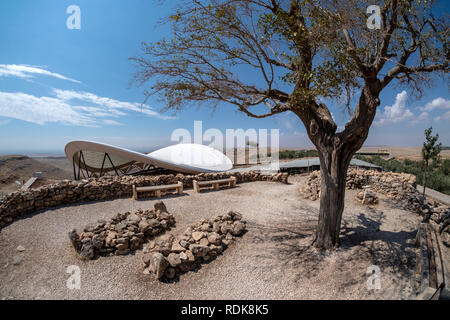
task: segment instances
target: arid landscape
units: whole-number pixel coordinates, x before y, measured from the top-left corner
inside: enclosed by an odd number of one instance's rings
[[[53,182],[56,180],[69,179],[73,179],[73,170],[72,165],[65,156],[53,157],[36,157],[32,158],[27,156],[17,155],[7,155],[5,156],[0,156],[0,192],[6,193],[11,192],[19,188],[15,182],[18,181],[22,183],[32,177],[34,172],[39,171],[43,173],[44,178],[48,179],[48,183]],[[380,149],[388,149],[391,153],[391,157],[401,160],[408,159],[418,161],[422,160],[421,147],[363,147],[361,151],[377,152]],[[440,156],[444,159],[450,159],[450,150],[442,150]]]
[[[416,252],[413,242],[420,217],[399,207],[389,199],[381,196],[379,205],[371,208],[354,202],[355,191],[348,191],[343,221],[342,246],[338,250],[324,255],[310,246],[317,220],[319,202],[301,199],[298,186],[304,182],[305,177],[291,177],[289,185],[267,182],[240,183],[236,188],[198,194],[188,189],[183,196],[164,198],[164,202],[176,220],[175,234],[183,231],[187,225],[203,217],[207,218],[233,210],[241,213],[248,224],[248,232],[232,244],[225,253],[211,262],[204,264],[197,271],[184,274],[175,282],[163,282],[142,273],[141,264],[144,250],[138,250],[133,255],[104,257],[89,261],[81,261],[70,244],[67,234],[73,228],[82,229],[86,224],[110,218],[117,213],[152,208],[156,200],[151,199],[138,201],[126,199],[67,206],[45,211],[25,217],[4,228],[0,234],[0,296],[5,299],[243,299],[409,299],[415,296],[414,271]],[[66,286],[68,276],[65,269],[70,265],[78,265],[81,270],[81,290],[69,290]],[[368,290],[366,269],[375,264],[381,268],[381,290]],[[16,250],[21,245],[24,251]]]
[[[0,193],[8,193],[19,189],[20,185],[16,184],[16,180],[23,185],[28,179],[32,177],[34,172],[42,172],[43,176],[51,181],[67,179],[73,178],[73,174],[71,174],[69,161],[65,158],[31,158],[27,156],[19,155],[8,155],[4,156],[0,156]]]
[[[376,152],[380,149],[385,149],[390,152],[392,157],[398,160],[409,159],[409,160],[420,161],[423,159],[421,149],[422,151],[422,147],[386,147],[383,146],[379,147],[363,147],[360,151],[372,152]],[[450,150],[442,150],[439,156],[443,159],[450,159]]]

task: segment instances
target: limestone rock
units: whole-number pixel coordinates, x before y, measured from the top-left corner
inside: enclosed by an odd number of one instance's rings
[[[207,239],[210,244],[212,244],[216,245],[220,244],[221,240],[221,238],[219,234],[215,232],[211,232],[213,233],[209,233]]]
[[[156,210],[160,210],[162,212],[167,212],[167,209],[164,203],[165,202],[159,201],[154,204],[155,211]]]
[[[158,279],[161,279],[163,276],[167,267],[169,266],[169,262],[168,261],[162,254],[158,252],[154,252],[151,256],[150,263],[149,265],[150,271],[154,273]]]
[[[179,254],[174,253],[170,253],[167,258],[167,259],[169,263],[172,267],[176,267],[180,265],[181,263],[181,259]]]
[[[93,259],[94,257],[94,248],[91,240],[89,240],[84,242],[83,243],[80,252],[81,257],[86,260]]]
[[[182,252],[186,250],[185,247],[180,245],[180,241],[174,241],[172,245],[171,251],[177,253],[178,253]]]
[[[72,244],[72,246],[77,250],[75,251],[80,251],[82,244],[81,245],[81,240],[76,230],[75,229],[69,232],[69,238]]]
[[[196,231],[192,233],[192,237],[195,241],[199,241],[202,237],[203,239],[204,233],[202,232]]]

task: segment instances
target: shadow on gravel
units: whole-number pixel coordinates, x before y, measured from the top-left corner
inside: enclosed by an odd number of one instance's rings
[[[383,201],[386,206],[390,209],[395,209],[408,211],[412,213],[417,213],[409,207],[406,203],[401,201],[395,200],[385,197],[385,198],[380,201]]]
[[[223,187],[219,189],[212,189],[214,188],[208,189],[202,189],[200,193],[202,194],[206,194],[211,193],[218,192],[226,190],[232,190],[241,188],[237,185],[233,187]]]
[[[336,267],[336,271],[347,274],[351,268],[351,265],[358,264],[367,267],[371,264],[376,265],[382,270],[391,270],[408,278],[414,273],[415,261],[415,248],[407,241],[415,238],[415,231],[402,231],[396,232],[379,230],[385,218],[383,211],[371,209],[369,215],[361,213],[357,216],[356,226],[350,227],[345,223],[341,230],[341,245],[337,250],[326,252],[320,251],[313,247],[312,243],[317,224],[316,218],[306,216],[303,220],[291,221],[284,224],[254,224],[248,225],[252,235],[249,239],[252,243],[255,256],[265,260],[264,264],[269,268],[289,268],[297,270],[298,274],[294,280],[298,281],[302,278],[313,278],[323,271],[330,263],[326,259],[334,256],[341,261]],[[350,281],[355,281],[356,277],[348,275]]]
[[[187,196],[189,196],[189,194],[184,192],[182,194],[174,193],[168,193],[164,195],[161,196],[161,198],[158,198],[154,196],[142,196],[142,198],[138,198],[137,200],[132,200],[138,202],[149,201],[153,200],[162,201],[166,199],[170,199],[182,197]]]
[[[305,276],[309,278],[314,276],[321,271],[320,262],[324,260],[325,255],[317,250],[312,246],[312,242],[317,223],[317,219],[309,219],[311,220],[294,221],[284,224],[271,225],[253,224],[248,226],[253,235],[250,240],[255,247],[255,254],[258,258],[268,260],[263,263],[269,268],[277,268],[278,267],[308,270],[307,274],[303,273],[296,276],[296,281]]]
[[[390,268],[406,277],[411,276],[416,262],[415,248],[411,243],[416,235],[416,231],[401,231],[395,232],[391,231],[379,230],[385,218],[383,212],[372,209],[374,213],[373,217],[368,217],[365,213],[360,213],[357,217],[357,226],[353,227],[343,226],[341,230],[340,249],[344,250],[351,250],[359,246],[359,250],[354,250],[355,254],[351,259],[359,259],[365,256],[371,260],[372,264],[378,266],[382,271]],[[357,255],[361,253],[361,257]]]

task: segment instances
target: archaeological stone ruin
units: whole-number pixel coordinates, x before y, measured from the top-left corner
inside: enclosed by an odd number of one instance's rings
[[[118,213],[113,218],[108,221],[102,221],[86,226],[80,234],[76,229],[69,232],[69,238],[73,246],[83,259],[87,260],[92,259],[100,255],[114,254],[117,255],[126,255],[142,247],[142,244],[171,228],[175,225],[175,218],[168,212],[164,203],[160,201],[154,205],[154,210],[143,210],[141,209],[134,213],[127,212],[122,214]]]
[[[243,235],[246,230],[246,223],[242,218],[242,214],[230,211],[227,214],[221,215],[209,220],[203,219],[191,225],[180,235],[176,237],[172,235],[166,235],[149,243],[146,254],[143,258],[142,265],[146,274],[153,274],[159,279],[172,279],[176,276],[182,273],[199,268],[201,263],[209,261],[222,253],[233,242],[235,238]]]
[[[106,176],[99,178],[93,178],[77,181],[65,180],[56,184],[47,185],[33,190],[25,191],[18,191],[8,194],[0,203],[0,229],[20,216],[37,211],[68,204],[78,203],[102,200],[110,200],[120,198],[131,197],[133,184],[137,187],[175,184],[181,181],[185,188],[192,188],[193,180],[199,181],[225,179],[232,176],[236,177],[238,183],[257,181],[270,181],[283,183],[287,183],[288,177],[288,173],[264,174],[259,172],[251,171],[250,172],[222,173],[204,173],[196,175],[186,175],[182,174],[172,175],[148,176]]]
[[[416,188],[416,179],[414,175],[402,173],[384,172],[373,170],[366,170],[350,168],[347,175],[346,182],[346,189],[361,190],[356,196],[358,201],[364,204],[376,205],[378,201],[378,194],[384,195],[390,199],[394,200],[401,206],[413,212],[420,214],[423,218],[423,222],[429,222],[437,225],[440,233],[443,239],[444,244],[450,247],[450,209],[449,207],[431,199],[425,199],[422,195]],[[320,198],[320,183],[321,185],[320,171],[314,171],[308,177],[303,185],[301,186],[299,191],[304,198],[314,201]]]

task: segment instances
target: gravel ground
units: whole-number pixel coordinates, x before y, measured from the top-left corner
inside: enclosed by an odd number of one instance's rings
[[[298,185],[305,178],[296,176],[291,178],[289,185],[266,182],[256,182],[240,184],[236,188],[198,194],[186,189],[184,196],[167,197],[163,199],[168,209],[175,217],[178,226],[170,232],[181,232],[188,224],[232,210],[240,212],[248,222],[248,231],[242,238],[238,238],[221,256],[201,267],[198,271],[184,274],[176,281],[170,283],[160,282],[142,273],[141,264],[142,250],[137,251],[134,255],[103,257],[85,262],[79,259],[70,244],[67,234],[73,228],[81,229],[87,224],[102,219],[108,219],[118,212],[134,211],[153,207],[155,200],[134,201],[127,199],[61,207],[36,214],[17,221],[0,231],[0,298],[5,299],[408,299],[413,297],[413,277],[415,265],[415,249],[408,240],[414,238],[419,216],[404,210],[382,196],[379,204],[373,210],[354,202],[354,191],[348,191],[343,221],[341,247],[332,253],[324,254],[317,252],[310,244],[317,220],[319,203],[301,199],[298,192]],[[69,290],[65,284],[70,275],[65,270],[70,265],[78,265],[81,270],[81,290]],[[366,270],[372,265],[377,265],[380,269],[381,290],[368,290]],[[26,249],[21,252],[16,249],[21,245]]]

